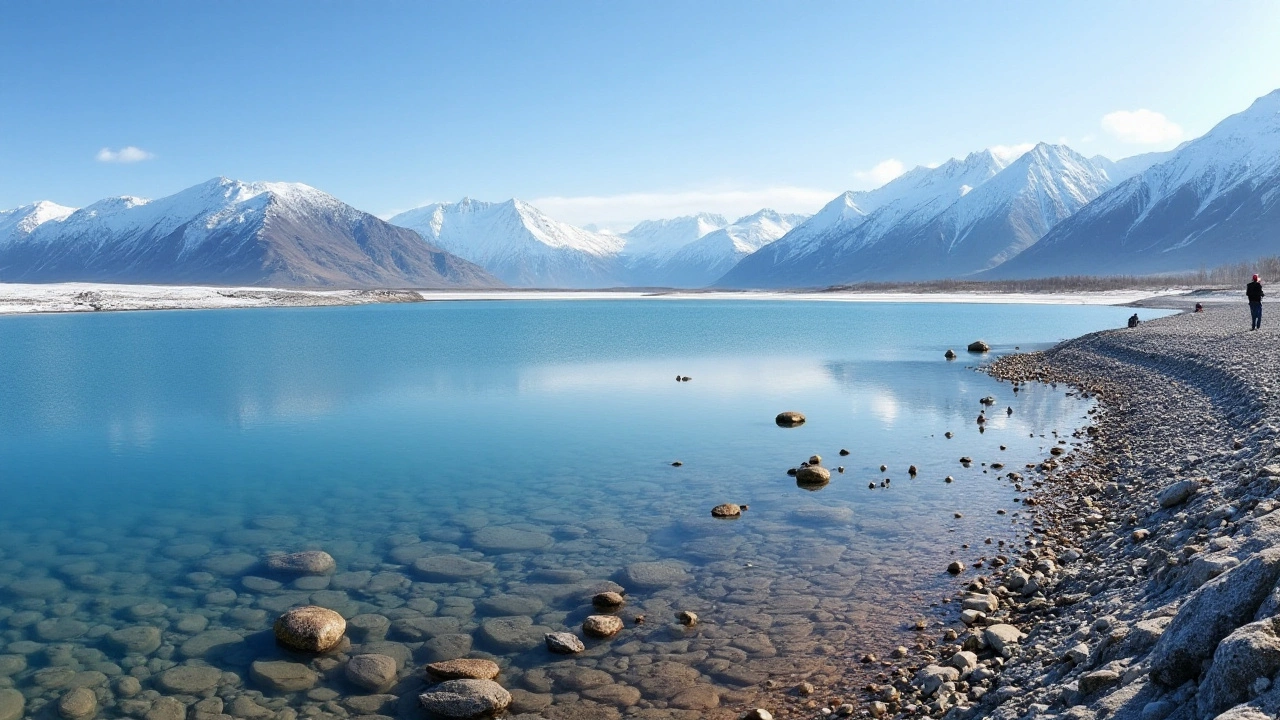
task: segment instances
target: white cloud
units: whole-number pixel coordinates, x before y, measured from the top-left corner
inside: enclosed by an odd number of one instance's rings
[[[113,150],[105,147],[98,151],[95,158],[98,162],[111,163],[135,163],[155,158],[154,154],[134,146],[127,146],[117,150]]]
[[[576,225],[594,224],[604,229],[622,231],[644,220],[667,218],[703,212],[720,213],[732,220],[767,207],[783,213],[813,213],[842,192],[801,187],[781,186],[756,189],[721,189],[668,192],[628,193],[603,196],[581,196],[573,197],[553,196],[530,199],[530,203],[554,218]]]
[[[1015,160],[1031,150],[1035,147],[1035,143],[1022,143],[1011,145],[996,145],[988,148],[993,155],[1006,162],[1011,162]]]
[[[1104,115],[1101,120],[1101,126],[1108,133],[1124,142],[1138,144],[1160,144],[1176,142],[1183,137],[1183,130],[1178,124],[1174,123],[1161,113],[1145,109],[1131,111],[1117,111]]]
[[[854,173],[855,177],[873,187],[879,187],[903,174],[906,169],[904,163],[893,158],[882,161],[867,171],[858,171]]]

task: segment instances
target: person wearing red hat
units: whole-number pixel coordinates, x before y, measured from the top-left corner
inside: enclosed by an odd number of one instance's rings
[[[1252,324],[1251,329],[1256,330],[1260,328],[1262,320],[1262,299],[1265,294],[1263,291],[1258,275],[1254,274],[1251,281],[1246,287],[1246,296],[1248,300],[1251,312]]]

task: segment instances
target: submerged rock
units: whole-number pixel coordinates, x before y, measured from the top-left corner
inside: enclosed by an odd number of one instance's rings
[[[438,662],[427,665],[426,670],[430,677],[437,680],[474,679],[492,680],[500,674],[500,668],[495,662],[484,659],[474,659],[468,658]]]
[[[282,553],[268,555],[265,561],[266,568],[274,572],[301,575],[325,575],[333,573],[336,568],[336,562],[327,552],[314,550],[286,554]]]
[[[511,694],[492,680],[461,679],[446,681],[430,689],[419,696],[420,703],[427,711],[448,718],[470,718],[501,713],[511,704],[512,698]]]
[[[820,466],[812,465],[799,468],[795,476],[797,483],[813,485],[829,483],[831,477],[830,471]]]
[[[93,691],[83,686],[72,690],[61,697],[57,704],[58,714],[66,720],[82,720],[94,716],[97,711],[97,698]]]
[[[391,686],[396,681],[398,665],[395,659],[385,655],[377,654],[354,655],[348,662],[345,668],[345,675],[350,682],[364,689],[374,692],[378,692]]]
[[[277,692],[288,693],[305,691],[315,687],[319,679],[318,675],[308,667],[300,663],[284,661],[255,661],[250,667],[250,674],[253,680],[261,686]]]
[[[338,645],[342,639],[346,629],[346,623],[342,616],[332,610],[316,606],[306,606],[288,611],[277,620],[274,626],[274,630],[277,641],[291,649],[306,652],[322,653]]]
[[[592,602],[593,606],[599,609],[610,610],[615,610],[621,607],[625,604],[625,597],[620,593],[612,591],[607,591],[598,593],[592,597]]]

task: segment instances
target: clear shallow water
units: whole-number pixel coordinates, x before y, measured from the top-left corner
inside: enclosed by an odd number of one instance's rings
[[[237,697],[284,713],[419,716],[411,701],[421,663],[458,655],[495,658],[519,702],[554,716],[609,716],[627,707],[710,713],[749,700],[766,678],[832,671],[844,654],[897,642],[903,620],[951,587],[943,568],[963,542],[981,557],[985,538],[1016,540],[1014,491],[981,464],[1000,460],[1013,470],[1044,457],[1055,429],[1066,436],[1086,418],[1088,403],[1045,387],[1019,393],[967,368],[966,343],[982,336],[999,352],[1036,347],[1125,322],[1126,307],[655,301],[480,302],[326,308],[0,317],[0,679],[26,694],[30,711],[80,683],[97,689],[103,716],[143,715],[159,694],[189,703],[216,694],[230,713]],[[287,607],[311,603],[332,607],[353,620],[351,651],[316,661],[289,656],[271,643],[270,624]],[[625,631],[574,659],[547,655],[540,638],[549,629],[579,629],[593,587],[617,580],[629,591]],[[364,651],[390,653],[403,661],[402,680],[381,705],[342,678],[345,656]],[[276,578],[253,563],[269,551],[323,548],[338,560],[338,573],[328,580]],[[322,675],[310,693],[275,691],[249,670],[253,660],[309,661]],[[494,564],[492,573],[451,582],[415,571],[415,559],[456,555]],[[174,663],[210,664],[226,671],[215,688],[179,693],[156,676]],[[815,453],[847,469],[816,493],[799,488],[784,472]],[[163,644],[147,655],[131,654],[105,635],[136,624],[160,628]],[[708,510],[721,502],[748,503],[751,509],[736,521],[714,520]],[[802,410],[810,421],[798,429],[778,429],[772,419],[781,410]],[[984,435],[973,421],[986,394],[998,400]],[[141,678],[142,693],[126,700],[117,683],[125,673]],[[672,623],[682,608],[702,617],[692,629]],[[212,631],[234,640],[203,652]],[[962,354],[956,363],[940,358],[947,346]]]

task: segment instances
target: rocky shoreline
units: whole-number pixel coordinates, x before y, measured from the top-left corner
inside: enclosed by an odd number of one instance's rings
[[[961,601],[969,628],[888,664],[883,685],[866,687],[870,715],[932,715],[953,718],[1120,718],[1138,720],[1247,719],[1273,717],[1280,711],[1280,617],[1280,513],[1279,404],[1280,366],[1274,362],[1277,334],[1272,328],[1250,333],[1243,307],[1210,307],[1206,312],[1172,316],[1127,329],[1102,332],[1067,341],[1046,352],[1002,357],[986,369],[995,377],[1015,383],[1034,381],[1068,384],[1101,401],[1085,445],[1024,471],[1035,492],[1023,500],[1036,519],[1023,548],[961,577],[967,584]]]

